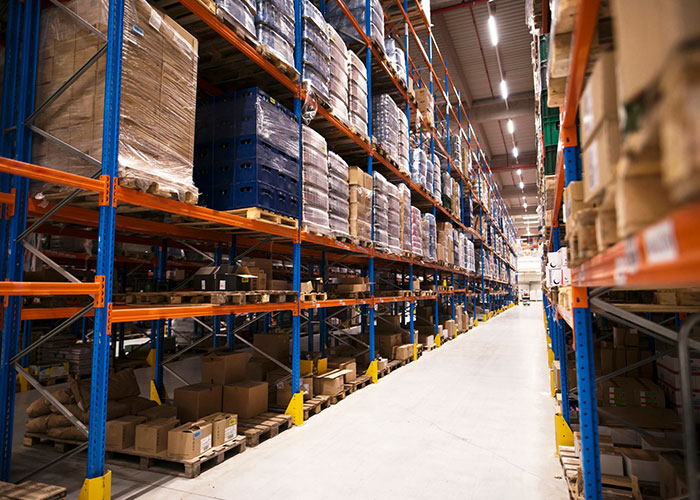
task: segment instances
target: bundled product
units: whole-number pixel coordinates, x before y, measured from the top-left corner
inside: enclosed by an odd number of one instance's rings
[[[277,101],[257,88],[253,88],[202,100],[198,106],[196,128],[196,147],[194,180],[201,193],[200,201],[208,207],[218,210],[228,210],[252,207],[258,207],[298,219],[299,209],[299,143],[298,122],[295,116]]]
[[[411,206],[411,210],[412,252],[418,257],[423,257],[423,245],[422,218],[420,210],[417,207]]]
[[[401,122],[399,115],[401,114],[397,106],[391,97],[387,94],[381,94],[373,98],[372,114],[373,122],[373,134],[386,151],[390,158],[398,162],[399,142],[399,129]]]
[[[341,37],[333,27],[328,25],[330,57],[329,103],[335,114],[344,121],[348,123],[348,60],[347,49]]]
[[[196,193],[192,178],[197,77],[198,41],[172,19],[158,12],[144,0],[132,0],[125,5],[123,38],[121,99],[119,112],[120,128],[118,151],[118,173],[122,183],[145,191],[155,183],[161,191],[168,191],[177,199],[190,201]],[[104,64],[94,64],[82,73],[65,92],[44,108],[35,121],[35,125],[99,162],[102,152],[103,117],[106,69]],[[92,31],[76,23],[58,8],[48,7],[42,11],[37,69],[36,103],[42,103],[56,91],[102,47],[103,43]],[[88,177],[99,171],[99,167],[42,137],[36,136],[33,141],[32,161],[37,164]],[[106,36],[109,5],[108,0],[71,0],[61,4],[73,12],[79,12],[84,20]]]
[[[343,37],[348,42],[359,39],[359,35],[350,20],[336,2],[331,2],[326,5],[326,17],[328,21]],[[384,52],[384,13],[379,0],[370,0],[370,18],[371,28],[369,37],[377,43]],[[352,15],[359,24],[365,31],[366,23],[366,15],[365,0],[349,0],[346,4]]]
[[[409,166],[409,151],[410,147],[409,130],[408,119],[405,113],[399,112],[399,118],[398,143],[398,154],[397,161],[399,166],[399,170],[408,175],[411,174]]]
[[[411,168],[411,179],[416,184],[424,187],[426,186],[427,168],[428,158],[424,151],[420,148],[413,149]]]
[[[277,57],[289,65],[294,67],[294,48],[295,44],[294,21],[295,14],[293,1],[288,0],[257,0],[256,7],[255,23],[257,36],[261,42],[274,52]],[[227,3],[236,2],[239,0],[223,0]]]
[[[306,0],[304,4],[303,15],[303,37],[302,56],[303,66],[302,70],[303,80],[308,89],[312,90],[326,102],[330,99],[329,89],[330,83],[330,44],[327,24],[320,12],[310,1]]]
[[[391,253],[401,254],[401,201],[399,188],[394,184],[387,182],[385,186],[388,202],[388,248]]]
[[[406,75],[405,54],[396,41],[392,38],[386,39],[384,44],[387,58],[397,73],[400,80],[406,85]]]
[[[347,50],[348,60],[348,122],[358,131],[364,134],[368,134],[368,99],[367,76],[366,67],[359,57],[353,51]]]
[[[389,239],[388,237],[389,221],[388,217],[389,203],[387,194],[388,190],[388,182],[380,173],[374,172],[374,192],[373,211],[374,233],[374,243],[375,247],[385,251],[388,250]]]
[[[329,217],[330,229],[335,236],[350,237],[349,221],[350,209],[350,196],[348,180],[348,165],[342,158],[333,152],[328,152],[328,178],[329,200]]]
[[[329,218],[329,191],[327,143],[322,136],[309,127],[304,125],[302,131],[302,221],[306,230],[326,235],[330,233]]]
[[[401,250],[404,252],[411,252],[411,233],[412,229],[411,222],[411,194],[410,189],[404,184],[399,184],[400,214],[401,214],[400,218]]]

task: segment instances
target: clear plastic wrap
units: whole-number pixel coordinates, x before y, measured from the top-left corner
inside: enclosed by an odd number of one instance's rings
[[[294,21],[294,14],[293,5],[291,12],[286,12],[281,9],[279,4],[270,0],[257,0],[256,22],[265,24],[274,30],[292,46],[295,44]]]
[[[262,23],[256,24],[256,32],[259,42],[267,47],[274,55],[287,64],[293,67],[294,65],[294,56],[293,47],[278,33],[267,25]]]
[[[230,20],[244,28],[252,37],[256,37],[255,22],[255,16],[256,8],[254,0],[250,3],[244,0],[217,0],[216,3],[219,14],[226,19]]]
[[[197,40],[170,18],[159,13],[144,0],[133,0],[125,4],[124,23],[132,28],[123,32],[122,77],[118,166],[119,176],[144,192],[155,183],[161,191],[168,191],[182,201],[198,193],[192,181],[197,75]],[[101,160],[105,74],[105,64],[95,64],[82,74],[67,91],[51,103],[37,116],[36,125],[95,159]],[[49,7],[42,11],[37,69],[36,103],[42,102],[50,96],[102,46],[103,42],[90,31],[77,24],[57,8]],[[34,136],[31,162],[79,175],[92,176],[99,168],[42,137]],[[62,4],[67,8],[76,12],[103,34],[107,33],[108,5],[107,0],[72,0]],[[32,190],[42,190],[42,185],[32,185]]]

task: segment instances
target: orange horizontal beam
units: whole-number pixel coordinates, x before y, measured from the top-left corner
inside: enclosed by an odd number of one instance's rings
[[[19,161],[3,157],[0,157],[0,172],[55,184],[77,188],[106,195],[108,186],[104,181],[88,178],[83,176]]]
[[[102,284],[98,282],[84,283],[67,283],[45,282],[20,282],[4,281],[0,283],[0,296],[32,296],[55,295],[92,295],[99,294],[102,289]]]

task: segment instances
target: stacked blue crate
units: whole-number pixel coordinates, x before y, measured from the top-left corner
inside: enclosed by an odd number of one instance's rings
[[[197,107],[194,180],[202,195],[200,199],[205,206],[218,210],[232,210],[241,208],[258,207],[297,219],[299,210],[299,145],[298,124],[294,115],[273,98],[256,88],[252,88],[225,95],[202,100]]]

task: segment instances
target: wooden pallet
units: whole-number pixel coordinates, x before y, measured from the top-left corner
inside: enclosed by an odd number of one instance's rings
[[[4,500],[57,500],[66,497],[67,490],[63,487],[31,481],[25,481],[20,484],[16,484],[5,482],[0,482],[0,498]]]
[[[292,416],[290,415],[267,412],[252,418],[246,419],[239,419],[238,424],[238,431],[247,439],[247,445],[252,447],[256,446],[261,442],[276,436],[282,431],[289,429],[292,425]]]
[[[212,467],[241,452],[246,451],[246,437],[240,435],[232,440],[209,450],[197,457],[189,459],[175,458],[168,456],[167,450],[154,454],[137,451],[132,447],[119,450],[107,449],[106,457],[109,462],[134,468],[189,478],[197,477],[202,471]],[[67,440],[51,438],[44,434],[30,433],[24,433],[24,446],[36,446],[40,444],[52,445],[60,453],[64,453],[84,443],[76,440]]]
[[[314,301],[315,302],[327,300],[327,293],[323,292],[316,292],[312,293],[302,293],[300,296],[300,300],[304,302]]]

